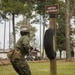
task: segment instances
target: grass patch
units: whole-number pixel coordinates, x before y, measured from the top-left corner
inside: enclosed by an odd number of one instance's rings
[[[32,75],[50,75],[50,62],[32,62],[28,63],[30,66],[30,70],[31,68]],[[57,63],[57,75],[74,75],[75,73],[75,62],[66,62],[58,60]],[[4,66],[0,66],[0,75],[18,75],[14,70],[12,66],[10,65],[6,65]]]

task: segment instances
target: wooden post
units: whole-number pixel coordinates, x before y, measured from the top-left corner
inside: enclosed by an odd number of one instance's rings
[[[52,60],[50,60],[50,75],[57,75],[57,67],[56,62],[56,58]],[[50,17],[50,28],[55,30],[56,28],[56,24],[55,26],[56,23],[55,14],[51,14]],[[56,35],[54,35],[53,38],[53,48],[56,52]]]
[[[54,4],[56,3],[56,0],[52,0],[52,4],[54,5],[46,5],[45,8],[46,14],[49,14],[50,16],[50,24],[49,28],[55,30],[56,33],[56,15],[58,12],[58,7],[59,9],[58,5]],[[52,60],[50,60],[50,75],[57,75],[57,69],[56,58]],[[54,34],[53,37],[53,50],[56,51],[56,34]]]

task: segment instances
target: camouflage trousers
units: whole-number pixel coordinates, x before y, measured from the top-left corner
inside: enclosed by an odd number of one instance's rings
[[[29,66],[25,59],[21,59],[19,60],[14,60],[14,62],[11,61],[11,63],[16,72],[20,75],[31,75],[30,67]]]

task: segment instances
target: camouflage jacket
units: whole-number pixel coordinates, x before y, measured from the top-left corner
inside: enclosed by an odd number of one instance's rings
[[[17,42],[15,46],[15,49],[19,49],[18,48],[22,50],[23,50],[23,46],[27,49],[25,50],[29,50],[30,45],[29,44],[30,40],[28,36],[24,36],[20,37],[20,38]]]

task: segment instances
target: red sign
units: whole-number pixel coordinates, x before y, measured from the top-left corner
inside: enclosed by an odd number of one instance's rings
[[[45,13],[48,14],[57,14],[58,12],[58,7],[59,9],[58,5],[46,5],[45,8]]]

